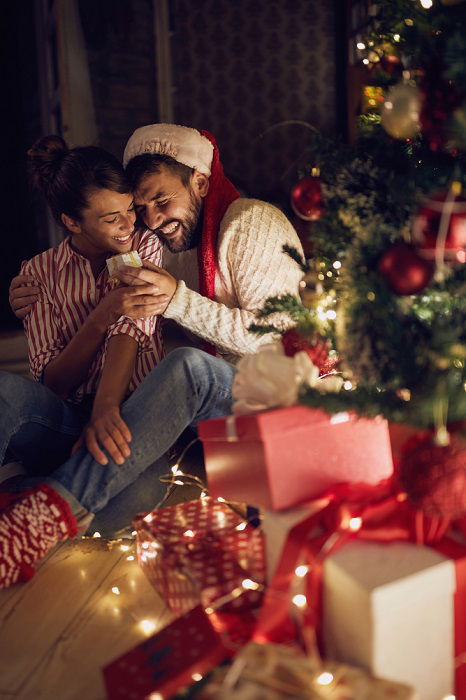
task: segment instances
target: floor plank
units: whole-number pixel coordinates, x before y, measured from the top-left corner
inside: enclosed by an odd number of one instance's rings
[[[154,633],[170,622],[172,615],[147,580],[135,561],[127,561],[128,552],[123,552],[116,543],[109,545],[104,539],[87,539],[62,544],[37,566],[36,574],[31,581],[0,592],[0,700],[104,700],[105,694],[101,670],[103,666],[130,649],[148,634],[138,624],[143,619],[151,621]],[[22,331],[0,335],[0,368],[27,374],[27,349]],[[205,479],[201,446],[197,442],[187,452],[182,461],[181,468]],[[172,505],[199,497],[200,489],[192,485],[174,488],[165,505]],[[117,585],[122,594],[117,595],[110,590]]]
[[[105,696],[102,673],[102,667],[134,646],[148,636],[140,626],[140,620],[149,620],[153,625],[153,633],[169,623],[172,616],[137,564],[126,560],[126,554],[121,554],[119,562],[105,576],[102,582],[53,643],[39,665],[23,685],[16,697],[20,700],[60,698],[60,700],[75,700],[80,697],[89,700],[102,700]],[[111,592],[114,586],[118,587],[120,595]]]
[[[16,692],[24,681],[41,662],[50,644],[62,634],[79,609],[83,607],[122,556],[121,550],[109,551],[103,543],[95,543],[91,550],[86,546],[69,543],[55,551],[49,559],[36,573],[31,582],[13,587],[14,594],[9,596],[9,590],[1,592],[7,600],[0,609],[0,675],[2,692]]]

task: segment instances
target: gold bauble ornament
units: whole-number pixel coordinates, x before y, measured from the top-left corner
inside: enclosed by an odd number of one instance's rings
[[[419,117],[421,106],[421,101],[419,92],[416,86],[409,83],[399,83],[389,89],[387,96],[381,108],[381,122],[383,127],[388,134],[397,139],[414,138],[418,133],[420,129]]]

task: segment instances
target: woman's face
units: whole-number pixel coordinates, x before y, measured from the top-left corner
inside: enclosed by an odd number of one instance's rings
[[[82,219],[78,222],[74,222],[76,229],[68,227],[73,235],[72,242],[76,249],[87,257],[94,257],[109,253],[119,254],[132,250],[132,240],[135,233],[135,213],[132,193],[120,193],[110,190],[104,189],[96,191],[89,195],[87,206],[82,212]]]

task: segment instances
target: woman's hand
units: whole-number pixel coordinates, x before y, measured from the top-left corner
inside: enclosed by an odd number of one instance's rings
[[[126,316],[133,319],[142,318],[159,314],[160,305],[164,303],[168,305],[166,295],[161,295],[156,292],[153,284],[144,283],[136,286],[121,286],[109,291],[101,300],[97,306],[91,313],[89,317],[95,323],[106,328],[112,324],[121,316]]]
[[[160,314],[164,313],[176,291],[177,285],[177,280],[170,273],[150,262],[145,260],[142,267],[138,268],[127,266],[120,268],[115,274],[122,282],[135,288],[142,288],[138,285],[149,285],[153,288],[154,302],[154,306],[158,309],[155,313]]]
[[[32,305],[39,298],[40,289],[36,281],[33,277],[26,275],[17,275],[11,281],[9,289],[9,302],[12,310],[16,317],[22,320],[26,317],[31,309]]]
[[[85,427],[81,436],[72,449],[71,453],[74,454],[78,448],[84,445],[95,460],[100,464],[106,466],[109,460],[103,451],[104,447],[115,463],[121,465],[130,454],[130,449],[128,444],[132,438],[128,427],[121,417],[118,405],[103,407],[94,407],[89,423]]]

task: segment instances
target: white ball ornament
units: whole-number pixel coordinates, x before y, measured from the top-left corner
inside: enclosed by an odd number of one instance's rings
[[[386,132],[391,136],[397,139],[413,138],[417,135],[420,129],[420,123],[419,118],[421,106],[421,101],[419,91],[416,86],[406,83],[400,83],[390,88],[381,109],[381,123]]]

